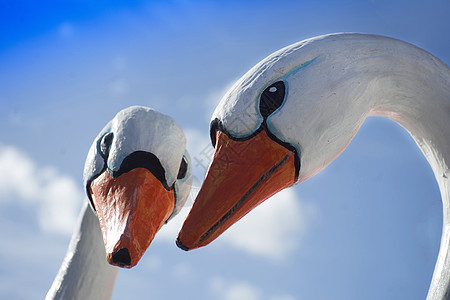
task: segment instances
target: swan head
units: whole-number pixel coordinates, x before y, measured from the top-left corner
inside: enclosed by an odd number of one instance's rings
[[[348,67],[354,64],[353,59],[344,59],[361,39],[361,35],[330,35],[301,42],[285,48],[269,56],[253,68],[238,81],[222,99],[212,117],[210,134],[215,153],[204,182],[191,210],[177,238],[177,245],[184,250],[194,249],[208,244],[255,207],[280,190],[306,180],[324,168],[344,150],[364,120],[369,101],[359,101],[365,97],[364,77]],[[363,36],[363,40],[377,47],[376,38]]]
[[[84,183],[91,206],[98,216],[105,246],[108,262],[113,265],[130,268],[136,265],[161,227],[181,210],[189,194],[192,179],[190,158],[185,148],[186,142],[183,131],[173,119],[152,109],[140,106],[133,106],[120,111],[103,129],[95,139],[89,151],[84,168]]]

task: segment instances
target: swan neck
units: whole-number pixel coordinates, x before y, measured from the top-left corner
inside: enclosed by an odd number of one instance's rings
[[[411,46],[407,55],[396,54],[391,53],[390,58],[377,64],[377,70],[369,85],[368,90],[373,94],[370,115],[386,117],[396,122],[406,129],[412,136],[430,164],[438,182],[444,203],[444,223],[449,224],[450,210],[448,206],[449,196],[448,182],[450,159],[450,68],[432,55],[418,48]]]
[[[449,190],[450,139],[450,68],[438,59],[426,52],[415,47],[408,47],[408,51],[404,52],[397,49],[392,50],[387,60],[380,60],[375,66],[376,71],[368,86],[370,92],[371,110],[368,115],[381,116],[386,117],[398,123],[410,133],[428,161],[434,173],[440,189],[443,206],[443,228],[439,253],[427,300],[450,299],[450,258],[448,254],[450,250],[450,199]]]
[[[86,200],[81,211],[77,226],[72,236],[65,258],[51,287],[46,296],[45,300],[60,299],[99,299],[103,300],[111,298],[114,285],[118,269],[108,264],[106,260],[106,254],[98,220]]]

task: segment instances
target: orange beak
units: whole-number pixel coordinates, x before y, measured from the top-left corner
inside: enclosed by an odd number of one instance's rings
[[[130,268],[136,265],[152,241],[156,234],[173,211],[175,202],[173,190],[167,191],[162,184],[151,172],[144,168],[136,168],[115,178],[111,176],[108,172],[104,172],[91,183],[90,188],[92,197],[98,216],[105,246],[108,262],[113,265]]]
[[[295,153],[270,138],[264,129],[260,133],[248,140],[242,141],[234,141],[221,131],[216,132],[216,147],[214,157],[200,191],[188,216],[185,221],[177,239],[177,245],[184,250],[189,250],[201,247],[210,243],[236,222],[261,203],[271,196],[294,183],[296,174],[295,163]]]

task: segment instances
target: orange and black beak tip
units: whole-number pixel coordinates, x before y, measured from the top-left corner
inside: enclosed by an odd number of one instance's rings
[[[107,255],[107,259],[110,264],[118,267],[125,268],[131,268],[135,266],[137,262],[132,265],[132,261],[128,248],[122,248],[114,253],[112,253]]]
[[[180,239],[180,237],[177,237],[176,241],[176,245],[181,249],[185,251],[187,251],[191,250],[191,249],[183,245],[183,244]]]
[[[181,250],[188,251],[194,250],[202,247],[206,246],[212,242],[216,237],[213,238],[201,239],[198,241],[196,241],[189,243],[189,246],[186,246],[182,241],[184,235],[183,233],[179,233],[179,235],[176,240],[176,244]],[[190,240],[190,236],[186,235],[186,240]],[[188,243],[187,241],[186,244]]]

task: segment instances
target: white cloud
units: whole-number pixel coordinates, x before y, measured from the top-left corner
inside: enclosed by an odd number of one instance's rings
[[[190,277],[191,277],[194,271],[191,265],[186,262],[182,262],[175,265],[172,269],[172,275],[177,279],[181,281],[185,281]]]
[[[226,243],[235,248],[243,250],[251,254],[262,256],[274,260],[282,260],[298,248],[301,237],[305,234],[312,217],[316,212],[316,208],[310,204],[306,204],[298,199],[293,189],[286,189],[275,195],[256,208],[226,231],[217,241],[222,243]]]
[[[225,246],[248,253],[276,261],[282,260],[286,258],[298,248],[302,237],[306,234],[308,227],[313,219],[317,212],[317,208],[311,204],[303,202],[296,197],[295,190],[291,189],[286,189],[275,195],[260,205],[231,227],[216,240],[212,243],[221,243]],[[157,235],[157,239],[167,242],[174,243],[180,229],[190,209],[189,207],[185,207],[180,213],[167,224],[163,226],[161,230]]]
[[[249,283],[244,281],[228,280],[218,277],[212,277],[209,282],[209,287],[214,296],[215,299],[224,300],[261,300],[265,299],[272,300],[294,300],[294,297],[286,294],[280,295],[268,295],[261,288],[256,287]]]
[[[227,282],[221,278],[215,277],[210,280],[210,287],[212,291],[218,299],[227,300],[255,300],[262,299],[262,292],[257,288],[253,286],[248,283],[242,281],[238,282]]]
[[[110,84],[110,92],[114,95],[122,95],[128,92],[129,87],[128,83],[125,79],[121,78],[115,78],[117,79],[113,79]]]
[[[80,204],[83,198],[83,194],[77,186],[76,182],[72,178],[60,173],[55,169],[50,167],[38,167],[25,153],[14,147],[0,145],[0,204],[14,200],[21,204],[36,207],[39,225],[43,231],[69,235],[72,231],[76,221]]]
[[[156,272],[160,270],[162,268],[163,264],[162,258],[152,253],[152,255],[148,255],[146,258],[146,259],[141,260],[140,264],[143,264],[145,268],[151,271]]]

